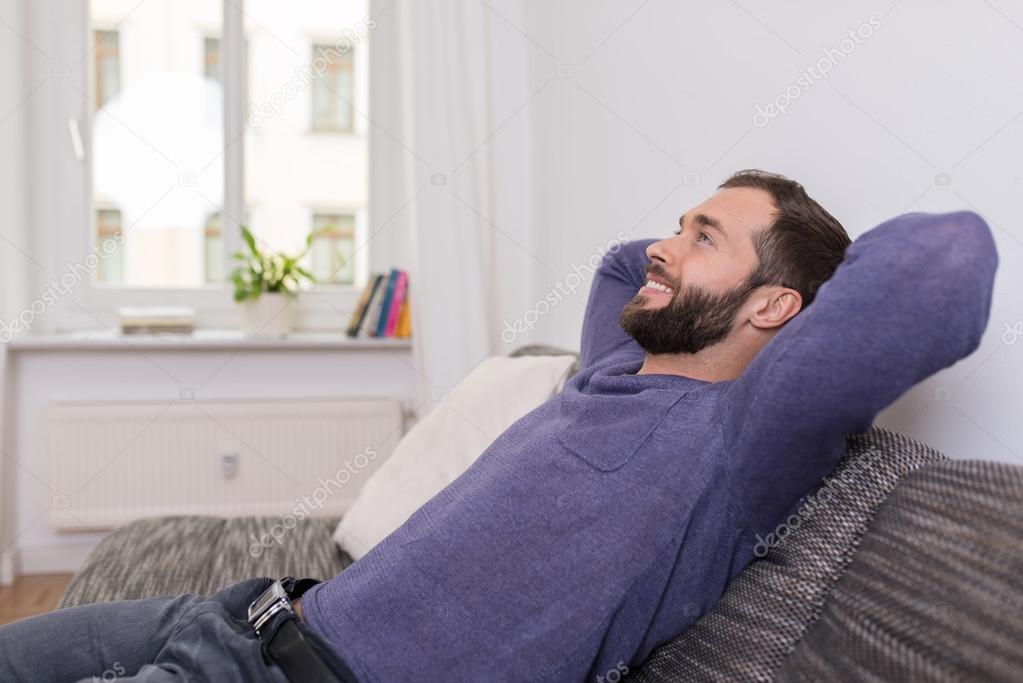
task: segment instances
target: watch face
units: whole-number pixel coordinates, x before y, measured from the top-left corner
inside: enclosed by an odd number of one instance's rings
[[[288,596],[279,581],[276,581],[249,606],[248,614],[250,620],[265,611],[268,607],[282,598],[286,598]]]

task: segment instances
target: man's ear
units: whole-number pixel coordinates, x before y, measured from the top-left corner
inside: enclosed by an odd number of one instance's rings
[[[779,327],[797,314],[802,309],[802,298],[798,291],[790,288],[778,286],[771,286],[763,288],[751,297],[754,307],[750,314],[749,321],[754,327],[767,330]]]

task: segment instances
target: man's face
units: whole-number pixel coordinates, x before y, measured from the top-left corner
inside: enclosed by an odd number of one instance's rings
[[[695,353],[726,338],[732,328],[738,313],[748,298],[747,279],[758,261],[751,236],[773,224],[775,207],[769,193],[754,188],[729,188],[720,191],[682,216],[677,234],[650,245],[645,252],[652,262],[646,269],[648,282],[624,308],[619,323],[649,354]]]

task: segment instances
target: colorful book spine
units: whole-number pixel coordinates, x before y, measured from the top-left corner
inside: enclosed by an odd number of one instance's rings
[[[385,329],[385,336],[390,337],[394,337],[401,308],[404,302],[407,280],[407,271],[399,270],[394,297],[389,310],[389,315]]]
[[[376,291],[369,305],[369,311],[365,322],[360,330],[359,337],[368,337],[375,336],[375,332],[378,325],[385,291],[387,284],[387,274],[382,274]]]
[[[379,337],[384,337],[392,300],[393,300],[399,272],[397,268],[392,268],[389,275],[379,315],[375,329],[371,332],[372,336]]]
[[[356,337],[362,324],[366,317],[367,310],[371,300],[379,285],[382,276],[378,274],[371,274],[369,279],[361,294],[357,304],[356,309],[346,331],[347,336],[352,337]]]
[[[396,331],[396,336],[400,338],[407,338],[411,337],[411,304],[409,287],[406,285],[406,293],[401,312],[399,315],[399,320]]]
[[[386,337],[407,338],[411,337],[411,285],[408,272],[394,267],[388,273],[371,273],[366,285],[360,295],[346,330],[346,335],[353,338]]]

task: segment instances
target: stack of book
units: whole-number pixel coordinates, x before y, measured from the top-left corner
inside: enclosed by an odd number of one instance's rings
[[[394,268],[388,273],[377,273],[371,275],[367,284],[361,294],[346,332],[349,337],[393,337],[406,338],[411,337],[411,318],[408,275],[406,271]]]
[[[119,322],[122,334],[191,334],[194,329],[194,310],[186,307],[166,306],[168,307],[122,307],[118,309]]]

